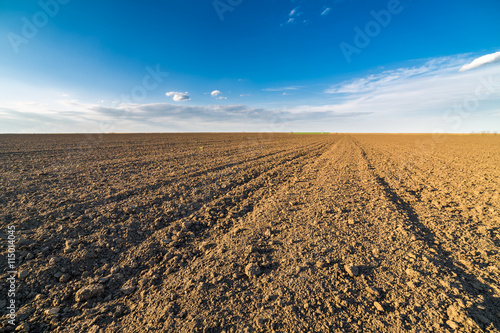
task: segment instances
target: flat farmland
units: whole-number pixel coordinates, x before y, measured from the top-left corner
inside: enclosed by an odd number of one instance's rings
[[[0,135],[0,223],[2,236],[1,333],[13,329],[7,323],[7,243],[8,226],[16,226],[16,323],[21,331],[40,332],[367,332],[499,332],[500,323],[500,135],[287,134],[225,134],[4,135]]]

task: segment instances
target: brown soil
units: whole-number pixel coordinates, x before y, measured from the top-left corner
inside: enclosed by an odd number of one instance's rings
[[[500,331],[500,136],[488,135],[339,135],[253,134],[62,135],[0,135],[0,223],[2,234],[1,332],[13,331],[5,316],[7,288],[7,225],[15,225],[17,234],[17,330],[35,332],[345,332]]]

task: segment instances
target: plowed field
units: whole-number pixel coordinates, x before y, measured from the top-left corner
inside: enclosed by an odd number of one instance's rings
[[[14,330],[7,316],[9,276],[16,277],[16,329],[34,332],[424,332],[499,332],[500,323],[500,136],[491,135],[408,135],[342,134],[232,134],[39,135],[0,135],[0,223],[2,235],[1,333]],[[15,274],[7,271],[7,227],[15,226]]]

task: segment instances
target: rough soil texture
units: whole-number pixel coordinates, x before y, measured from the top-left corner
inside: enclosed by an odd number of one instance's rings
[[[63,135],[0,135],[0,223],[2,235],[1,333],[15,330],[6,320],[6,233],[8,224],[17,226],[17,330],[35,332],[328,332],[500,332],[500,135],[345,135],[237,134]]]

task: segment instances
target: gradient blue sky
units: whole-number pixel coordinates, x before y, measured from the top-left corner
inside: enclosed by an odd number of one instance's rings
[[[1,0],[0,8],[0,132],[168,132],[191,131],[321,131],[344,132],[446,132],[500,131],[500,63],[495,55],[481,66],[465,71],[458,71],[465,65],[482,56],[500,51],[500,2],[496,0],[461,1],[397,0],[384,1],[338,0],[293,0],[271,1],[250,0],[168,1],[93,1],[61,0],[23,1]]]

